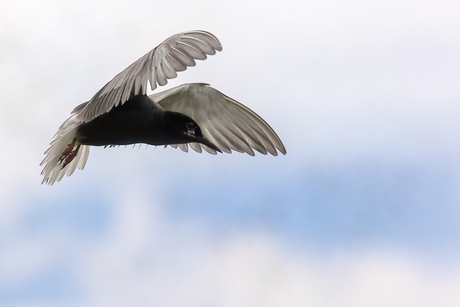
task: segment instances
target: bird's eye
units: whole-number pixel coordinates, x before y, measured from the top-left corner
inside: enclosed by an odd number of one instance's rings
[[[195,131],[195,124],[191,122],[187,122],[186,125],[186,127],[189,133],[194,133]]]

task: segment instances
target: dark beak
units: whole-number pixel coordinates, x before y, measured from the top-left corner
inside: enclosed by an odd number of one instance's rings
[[[200,136],[192,135],[189,136],[193,137],[196,141],[197,142],[203,144],[212,149],[217,151],[218,152],[222,153],[222,151],[215,145],[211,142],[205,138]]]

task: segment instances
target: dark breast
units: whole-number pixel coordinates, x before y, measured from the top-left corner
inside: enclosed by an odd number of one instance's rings
[[[85,145],[101,146],[110,145],[125,145],[139,143],[146,143],[150,144],[155,143],[155,135],[162,130],[163,117],[164,111],[157,106],[146,96],[135,96],[120,106],[114,108],[108,112],[90,121],[79,126],[77,133],[80,142]]]

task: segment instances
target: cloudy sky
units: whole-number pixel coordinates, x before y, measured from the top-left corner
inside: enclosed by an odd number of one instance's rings
[[[460,89],[460,6],[458,1],[297,1],[106,1],[8,0],[0,2],[0,141],[2,145],[0,165],[0,306],[444,306],[460,306]],[[207,30],[219,37],[224,50],[180,74],[164,88],[188,82],[206,82],[256,111],[276,130],[287,149],[287,156],[212,155],[153,147],[104,149],[92,147],[87,166],[52,186],[41,186],[40,163],[54,133],[75,106],[85,101],[120,71],[172,34],[195,29]]]

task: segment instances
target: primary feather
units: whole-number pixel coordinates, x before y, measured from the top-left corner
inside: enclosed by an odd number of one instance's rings
[[[172,111],[184,114],[194,119],[201,128],[203,135],[223,151],[229,153],[233,150],[243,153],[254,155],[253,148],[263,154],[269,153],[276,156],[278,150],[285,155],[286,151],[281,141],[272,128],[258,115],[247,107],[206,84],[202,83],[194,83],[190,84],[184,84],[168,90],[155,94],[148,97],[168,111]],[[202,148],[215,155],[216,151],[202,144],[194,143],[190,143],[190,147],[200,153]],[[182,149],[187,152],[187,144],[171,145]]]
[[[195,59],[204,60],[209,55],[215,54],[216,50],[221,51],[222,47],[217,38],[209,32],[201,31],[191,31],[174,35],[167,39],[155,48],[136,61],[116,76],[92,97],[83,107],[77,108],[73,112],[77,114],[77,120],[84,122],[89,121],[100,115],[110,111],[112,108],[125,103],[130,97],[138,95],[145,95],[147,91],[147,82],[149,82],[152,90],[156,89],[157,85],[163,86],[167,83],[167,79],[171,79],[177,76],[176,72],[185,70],[189,66],[195,66]]]

